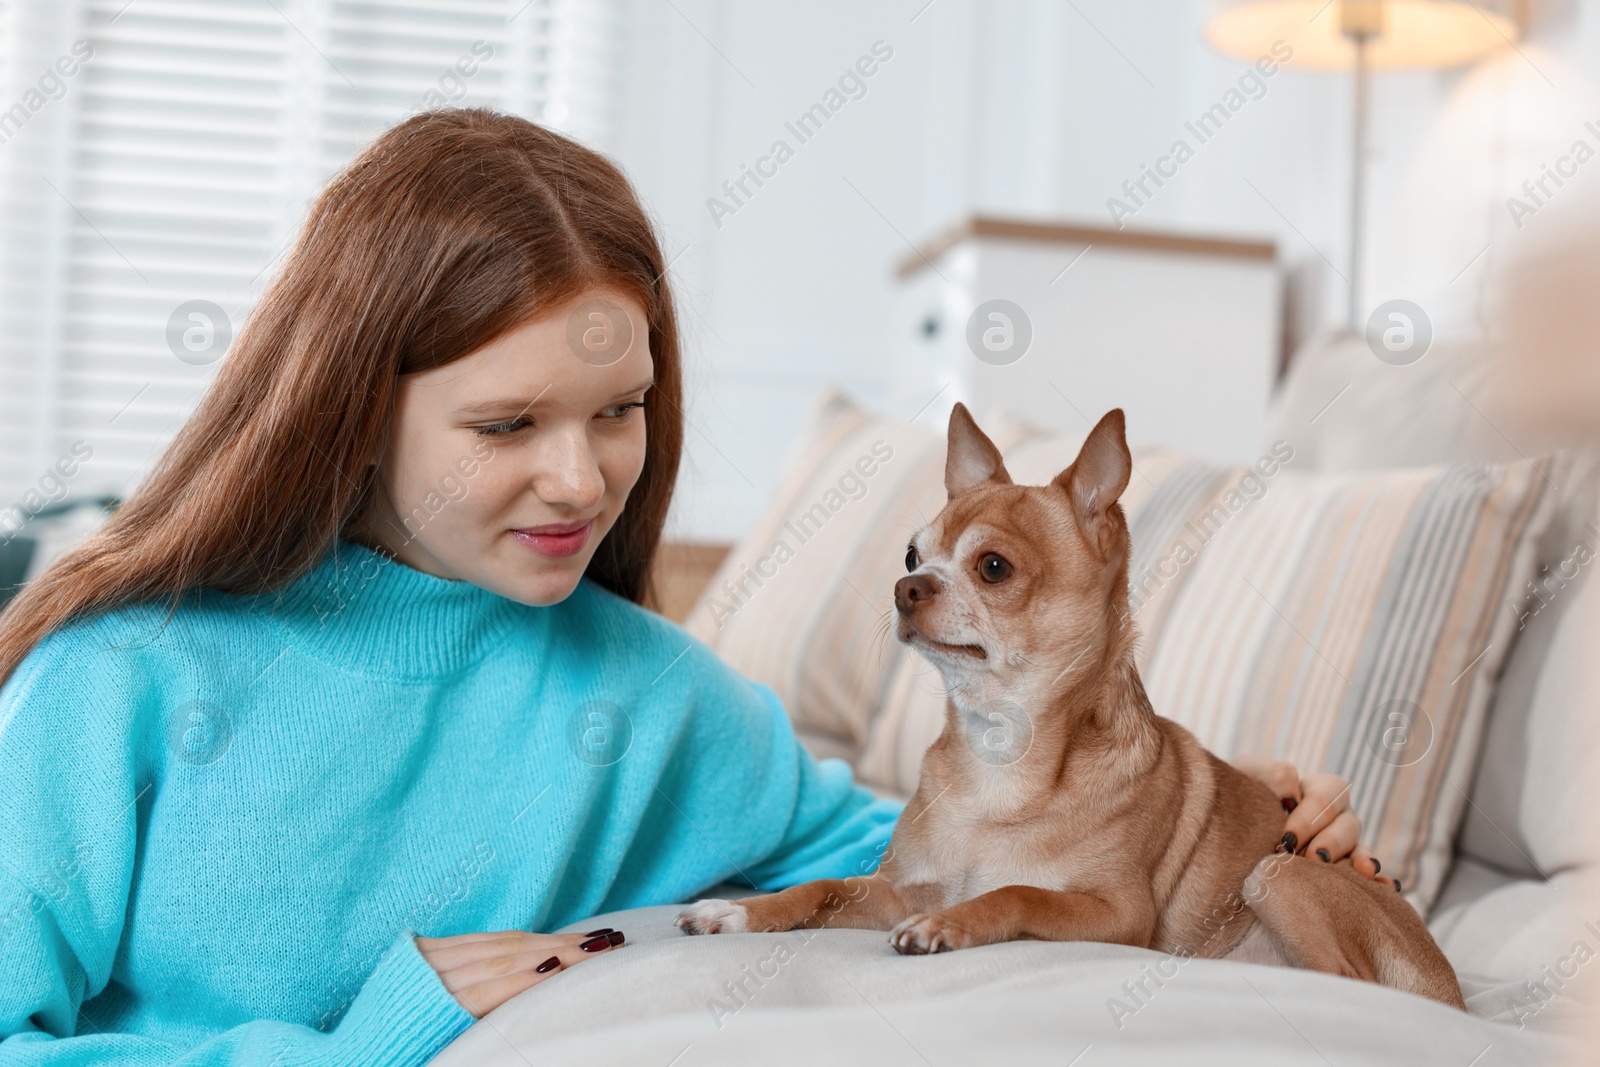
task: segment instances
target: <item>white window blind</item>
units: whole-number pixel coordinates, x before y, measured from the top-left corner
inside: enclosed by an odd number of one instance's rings
[[[416,110],[438,105],[493,106],[528,116],[597,144],[603,140],[612,74],[613,8],[593,0],[366,0],[72,0],[20,17],[14,0],[0,0],[0,110],[22,97],[41,72],[81,41],[93,52],[12,138],[0,147],[0,510],[29,501],[58,460],[84,441],[94,453],[66,482],[71,498],[127,494],[191,410],[227,354],[207,345],[206,320],[178,316],[180,359],[169,340],[169,319],[193,301],[221,307],[228,322],[210,325],[235,334],[294,236],[315,191],[376,134]]]

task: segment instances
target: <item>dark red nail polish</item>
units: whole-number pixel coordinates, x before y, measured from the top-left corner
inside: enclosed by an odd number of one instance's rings
[[[1291,831],[1285,833],[1282,838],[1279,847],[1281,851],[1291,854],[1297,852],[1298,840],[1297,835]]]
[[[1281,803],[1283,808],[1286,813],[1291,813],[1298,807],[1298,801],[1292,797],[1283,797]]]
[[[614,929],[608,927],[586,932],[581,936],[590,937],[612,933]]]
[[[1326,849],[1319,849],[1315,852],[1322,860],[1325,863],[1331,863],[1331,857],[1329,851]]]
[[[547,973],[556,968],[559,964],[559,957],[552,956],[537,967],[535,972],[540,974]]]
[[[1382,872],[1381,862],[1376,857],[1372,857],[1375,869],[1375,874]]]
[[[580,950],[587,952],[596,952],[606,948],[610,947],[609,935],[599,935],[580,944]]]
[[[613,930],[607,935],[610,945],[614,946],[621,945],[625,940],[625,936],[623,932]]]

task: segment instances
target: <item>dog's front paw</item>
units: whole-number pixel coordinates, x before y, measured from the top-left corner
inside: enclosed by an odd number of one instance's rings
[[[743,904],[719,899],[701,899],[675,917],[675,925],[689,935],[748,932],[748,912]]]
[[[889,933],[889,943],[901,954],[927,954],[954,950],[969,947],[972,942],[969,934],[961,925],[939,914],[915,914],[898,923]]]

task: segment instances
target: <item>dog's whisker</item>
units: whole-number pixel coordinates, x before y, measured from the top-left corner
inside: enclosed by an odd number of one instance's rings
[[[875,620],[869,632],[868,646],[875,657],[875,662],[880,664],[891,648],[889,641],[893,631],[893,624],[897,613],[892,609],[883,612]]]
[[[880,660],[889,650],[888,640],[891,634],[891,618],[886,614],[874,625],[869,643],[875,647],[876,653]]]

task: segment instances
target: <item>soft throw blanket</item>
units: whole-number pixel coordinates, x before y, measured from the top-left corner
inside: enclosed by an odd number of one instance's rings
[[[574,928],[615,927],[628,933],[628,944],[531,989],[472,1026],[435,1060],[437,1067],[526,1067],[528,1063],[604,1065],[798,1064],[943,1065],[993,1063],[1085,1067],[1119,1064],[1237,1065],[1448,1064],[1456,1067],[1559,1063],[1571,1053],[1557,1037],[1456,1012],[1434,1002],[1356,981],[1313,973],[1220,961],[1178,961],[1150,951],[1093,943],[1017,942],[927,957],[901,957],[890,949],[882,932],[845,930],[687,937],[671,926],[677,905],[603,914]]]

